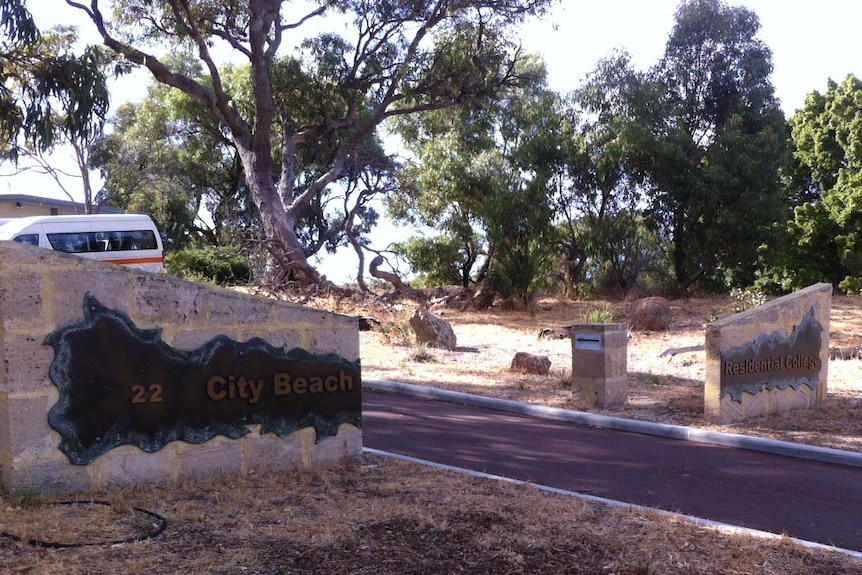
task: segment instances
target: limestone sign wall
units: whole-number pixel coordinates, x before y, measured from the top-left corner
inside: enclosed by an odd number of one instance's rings
[[[712,422],[727,423],[770,413],[821,406],[827,392],[830,317],[832,286],[828,284],[817,284],[810,287],[708,325],[705,333],[706,365],[705,416]]]
[[[0,488],[6,491],[68,492],[113,489],[135,484],[164,483],[186,478],[293,468],[357,457],[361,452],[361,389],[357,319],[143,272],[14,243],[0,241]]]

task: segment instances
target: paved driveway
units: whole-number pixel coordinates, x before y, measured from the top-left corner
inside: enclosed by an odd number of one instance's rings
[[[488,409],[364,389],[363,394],[363,438],[366,447],[623,502],[652,507],[712,520],[862,552],[862,468],[606,429]]]

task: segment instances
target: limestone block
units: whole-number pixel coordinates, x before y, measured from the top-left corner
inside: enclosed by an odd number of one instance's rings
[[[304,467],[308,465],[310,458],[309,452],[314,442],[315,433],[313,428],[309,427],[298,430],[285,438],[270,434],[264,435],[251,434],[242,440],[246,446],[246,460],[245,467],[247,471],[262,471],[266,470],[275,471],[282,471]]]
[[[327,328],[336,327],[353,318],[317,309],[304,307],[291,303],[269,300],[269,322],[278,325],[289,325],[299,327],[323,327]]]
[[[743,417],[747,418],[758,417],[770,413],[770,393],[764,391],[755,394],[743,393],[742,398],[742,411]]]
[[[43,294],[44,287],[41,274],[34,273],[31,268],[19,269],[13,269],[6,263],[0,271],[2,278],[0,282],[0,320],[2,320],[2,327],[9,330],[30,328],[43,325],[46,321],[43,314]]]
[[[2,375],[0,379],[0,391],[6,391],[12,393],[32,392],[43,389],[53,387],[49,374],[49,368],[54,358],[54,351],[51,346],[44,345],[41,339],[34,336],[19,336],[7,334],[6,338],[0,343],[0,353],[3,358],[0,362],[0,371]]]
[[[0,274],[3,268],[8,268],[21,269],[27,267],[31,267],[40,268],[46,265],[57,265],[57,261],[65,261],[67,264],[74,265],[73,258],[80,259],[74,256],[60,252],[54,252],[30,245],[16,242],[2,242],[0,245]]]
[[[325,465],[340,462],[345,460],[358,458],[362,453],[362,435],[360,429],[350,424],[345,424],[340,426],[336,436],[327,438],[312,447],[310,461],[311,465]]]
[[[44,453],[52,453],[58,448],[55,440],[56,436],[48,424],[47,413],[51,405],[49,397],[18,397],[11,395],[6,397],[4,418],[6,423],[3,427],[5,431],[0,438],[0,450],[7,451],[11,457],[16,458],[25,455],[30,458],[39,456]]]
[[[579,390],[587,406],[595,406],[606,407],[624,405],[627,401],[628,384],[627,363],[627,330],[625,324],[575,324],[570,327],[572,344],[572,390]]]
[[[32,491],[41,494],[58,494],[93,491],[94,487],[90,474],[90,469],[84,466],[71,465],[65,457],[57,451],[57,456],[49,459],[30,461],[15,461],[8,465],[4,464],[3,469],[3,490],[10,493],[19,493],[27,491]]]
[[[352,330],[345,329],[333,330],[313,330],[308,335],[308,341],[306,345],[308,351],[319,354],[332,353],[337,350],[339,355],[350,361],[358,360],[360,355],[358,331],[358,321]]]
[[[156,325],[162,325],[167,323],[194,324],[201,322],[203,313],[203,293],[200,285],[161,275],[141,272],[134,277],[132,283],[132,295],[133,313],[143,321]]]
[[[177,456],[179,478],[211,478],[223,475],[241,473],[243,469],[243,447],[240,441],[232,440],[222,437],[216,437],[203,444],[197,445],[184,444]]]
[[[55,359],[53,347],[43,344],[47,335],[62,326],[85,319],[84,296],[90,291],[101,304],[124,315],[140,329],[160,329],[165,343],[177,349],[192,351],[222,335],[241,342],[258,336],[276,347],[303,347],[314,354],[333,353],[354,362],[359,360],[358,319],[310,309],[121,267],[34,247],[0,242],[0,436],[1,488],[10,491],[31,489],[39,493],[63,493],[121,488],[132,485],[166,483],[185,477],[208,477],[267,469],[282,470],[307,466],[317,462],[330,463],[358,456],[363,448],[360,428],[342,424],[337,435],[315,443],[315,431],[309,427],[284,438],[273,435],[259,436],[259,425],[238,441],[219,436],[203,444],[172,442],[152,454],[130,445],[112,448],[87,465],[76,465],[59,449],[60,435],[48,425],[48,411],[60,400],[59,391],[50,379],[49,369]]]
[[[128,287],[124,274],[117,273],[118,265],[99,262],[75,256],[75,260],[84,262],[73,269],[58,269],[50,272],[50,287],[46,292],[50,297],[51,322],[54,327],[76,321],[84,319],[84,296],[91,291],[104,306],[129,314]]]
[[[707,420],[724,423],[787,410],[813,407],[821,404],[827,393],[829,353],[829,331],[832,285],[817,284],[754,308],[709,324],[705,330],[706,372],[704,407]],[[738,393],[739,388],[745,388],[741,404],[729,396]],[[815,389],[805,385],[804,381],[816,381]],[[798,356],[813,363],[798,362]],[[801,385],[800,390],[793,390],[792,385]]]
[[[209,319],[214,325],[262,325],[268,323],[272,302],[264,301],[226,290],[218,289],[207,290],[205,297],[205,304]]]
[[[94,463],[96,482],[96,488],[104,490],[114,490],[137,485],[154,485],[166,483],[171,477],[172,461],[172,452],[167,448],[154,453],[148,453],[134,446],[121,446],[102,456]]]

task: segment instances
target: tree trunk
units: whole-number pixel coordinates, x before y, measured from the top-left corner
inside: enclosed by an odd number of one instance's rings
[[[272,177],[272,161],[269,153],[261,153],[257,151],[244,149],[238,146],[250,193],[259,211],[265,236],[273,240],[268,247],[271,261],[267,268],[271,277],[266,277],[266,281],[277,286],[289,281],[295,281],[303,288],[320,282],[320,276],[309,263],[305,255],[304,248],[294,230],[297,215],[291,213],[285,208]]]

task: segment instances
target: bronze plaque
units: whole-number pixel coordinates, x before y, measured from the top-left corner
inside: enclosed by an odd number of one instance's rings
[[[816,318],[813,306],[789,336],[785,337],[776,332],[769,334],[763,334],[750,343],[732,349],[721,355],[721,395],[729,394],[734,401],[741,402],[743,392],[755,394],[763,390],[792,387],[797,390],[803,383],[815,390],[819,382],[822,362],[820,357],[823,327]]]
[[[335,435],[342,422],[361,426],[361,394],[360,365],[336,355],[317,355],[298,348],[286,352],[259,338],[240,343],[220,335],[193,352],[174,349],[161,339],[161,329],[140,329],[121,312],[106,308],[89,292],[84,301],[85,320],[60,327],[44,340],[55,349],[55,358],[50,367],[50,377],[61,393],[59,400],[48,413],[49,423],[62,437],[60,448],[74,464],[86,464],[115,447],[129,443],[151,453],[175,440],[201,444],[218,435],[237,439],[248,433],[250,424],[261,424],[261,432],[285,436],[301,428],[313,426],[318,440]]]

